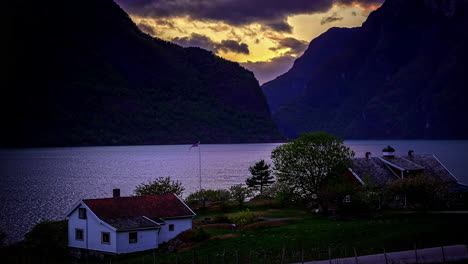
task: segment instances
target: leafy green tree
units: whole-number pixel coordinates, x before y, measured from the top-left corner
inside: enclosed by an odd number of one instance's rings
[[[231,197],[231,198],[239,204],[239,208],[240,206],[241,208],[246,198],[250,197],[251,193],[251,190],[250,190],[242,185],[243,184],[239,184],[230,187],[229,190]]]
[[[261,196],[263,193],[264,187],[266,187],[274,183],[274,178],[271,174],[271,172],[270,165],[268,164],[263,160],[261,160],[254,165],[249,167],[249,170],[252,176],[247,179],[246,181],[246,185],[251,189],[259,191]]]
[[[417,174],[419,175],[409,176],[392,182],[386,185],[384,190],[387,198],[392,200],[397,196],[402,198],[402,200],[406,198],[406,204],[414,208],[426,209],[444,206],[448,200],[449,194],[448,186],[439,178],[422,174]]]
[[[146,184],[142,184],[138,185],[134,191],[134,194],[137,196],[156,195],[169,194],[175,194],[181,196],[185,189],[182,185],[182,183],[178,181],[174,181],[169,177],[159,177],[154,180],[150,181]]]
[[[352,159],[354,156],[354,152],[344,145],[342,139],[336,138],[332,135],[321,132],[304,134],[289,143],[284,144],[274,149],[271,155],[278,180],[284,183],[297,195],[307,201],[316,200],[320,206],[323,212],[327,213],[327,197],[321,194],[326,185],[328,177],[340,175],[349,167],[352,165]]]

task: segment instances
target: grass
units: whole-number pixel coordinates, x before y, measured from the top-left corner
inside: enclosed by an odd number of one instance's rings
[[[157,263],[193,263],[222,263],[225,258],[224,263],[236,263],[236,258],[241,263],[248,263],[250,257],[254,263],[279,263],[283,255],[283,247],[285,262],[301,262],[301,250],[304,250],[304,260],[311,260],[328,259],[329,247],[333,258],[353,257],[355,247],[359,255],[364,255],[382,253],[384,248],[388,252],[421,248],[467,243],[468,233],[466,226],[468,222],[468,215],[458,214],[426,214],[418,212],[412,213],[397,211],[386,212],[347,221],[335,221],[299,208],[290,207],[286,208],[273,208],[259,204],[247,206],[251,212],[257,213],[267,218],[283,218],[277,221],[265,221],[247,225],[234,230],[228,228],[206,229],[211,238],[173,253],[157,251],[156,255]],[[112,263],[130,264],[153,263],[153,251],[135,253],[112,257]],[[206,217],[212,217],[222,214],[239,212],[237,208],[231,207],[225,212],[219,212],[207,211],[199,214],[194,221],[194,225],[201,226],[207,225],[199,221]],[[109,263],[109,258],[96,263]]]
[[[258,264],[265,260],[275,263],[281,259],[283,247],[285,250],[285,260],[290,261],[300,261],[301,250],[304,249],[305,260],[328,259],[328,249],[331,249],[333,258],[354,256],[354,247],[360,255],[382,253],[384,248],[388,252],[420,248],[433,247],[442,245],[461,244],[467,244],[468,232],[466,225],[468,221],[468,215],[432,214],[396,212],[394,211],[348,221],[334,221],[319,215],[305,211],[300,208],[269,209],[255,206],[248,209],[269,218],[286,218],[286,224],[279,224],[274,221],[269,224],[260,222],[238,230],[214,229],[207,229],[208,233],[214,238],[204,241],[188,249],[184,249],[177,253],[158,253],[158,263],[175,263],[175,257],[179,257],[179,263],[191,263],[192,258],[202,263],[209,261],[222,262],[223,252],[226,252],[226,258],[233,262],[236,258],[236,252],[241,261],[247,262],[251,253]],[[121,259],[115,259],[112,263],[142,263],[132,261],[132,257],[125,257]],[[208,216],[215,216],[215,212],[208,212],[199,214],[198,219]],[[227,213],[232,213],[236,210],[230,209]],[[147,253],[148,260],[151,256]]]

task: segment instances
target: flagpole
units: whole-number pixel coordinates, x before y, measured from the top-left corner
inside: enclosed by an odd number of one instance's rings
[[[200,190],[202,189],[202,185],[201,170],[201,153],[200,146],[198,146],[199,152],[199,186]]]

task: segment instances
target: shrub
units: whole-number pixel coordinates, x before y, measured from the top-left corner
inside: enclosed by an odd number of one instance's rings
[[[249,224],[255,222],[255,215],[247,209],[247,210],[240,212],[236,214],[232,215],[229,216],[229,220],[233,223],[237,225],[244,225]]]
[[[240,185],[235,185],[230,187],[229,190],[231,198],[238,203],[239,207],[243,207],[242,206],[246,198],[250,197],[252,191],[247,188],[242,186],[242,184],[238,184]]]
[[[64,254],[66,250],[67,246],[67,221],[43,221],[34,226],[30,232],[25,235],[25,240],[32,248],[40,250],[43,254]]]
[[[202,208],[206,208],[207,203],[210,202],[215,202],[220,201],[222,206],[227,200],[228,202],[230,195],[228,191],[224,190],[208,190],[202,189],[200,190],[195,192],[189,195],[186,199],[187,204],[195,205],[197,204],[202,206]]]

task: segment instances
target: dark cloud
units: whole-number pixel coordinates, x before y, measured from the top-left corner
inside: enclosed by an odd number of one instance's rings
[[[237,41],[231,40],[222,40],[221,43],[220,43],[216,45],[217,51],[220,50],[225,52],[229,52],[230,51],[236,53],[249,54],[250,52],[247,44],[243,43],[238,43]]]
[[[321,21],[321,25],[327,24],[330,23],[337,21],[339,21],[343,19],[343,17],[338,16],[337,12],[336,12],[331,15],[332,16],[323,17]]]
[[[336,3],[349,4],[356,3],[360,3],[364,5],[379,4],[384,0],[276,0],[171,0],[116,0],[126,11],[133,15],[137,15],[147,17],[159,18],[181,16],[187,16],[193,19],[223,21],[231,25],[244,25],[257,22],[270,27],[275,30],[288,32],[292,28],[286,23],[286,18],[291,15],[300,14],[306,14],[326,12]]]
[[[206,36],[200,34],[194,33],[193,32],[190,36],[173,38],[172,41],[184,47],[199,47],[208,50],[212,51],[216,51],[216,43],[210,38]]]
[[[254,73],[260,84],[262,84],[268,81],[272,80],[278,76],[284,74],[290,69],[296,59],[297,58],[289,55],[283,55],[285,56],[276,57],[272,59],[267,61],[263,61],[253,62],[250,61],[240,64]]]
[[[215,52],[223,51],[224,52],[231,52],[245,54],[249,54],[250,52],[247,44],[238,42],[234,40],[222,40],[221,42],[217,42],[206,36],[196,33],[192,33],[190,36],[173,38],[172,41],[182,46],[187,47],[199,47]]]
[[[297,55],[301,53],[306,49],[308,45],[308,41],[299,40],[291,37],[287,37],[287,38],[280,39],[276,39],[276,40],[278,44],[276,47],[269,48],[270,50],[275,51],[287,48],[291,49],[286,53],[289,55]]]
[[[137,25],[140,30],[150,35],[155,35],[156,33],[152,26],[147,24],[143,22],[141,22]]]
[[[288,33],[292,33],[292,27],[286,22],[288,21],[280,21],[276,22],[269,22],[265,23],[265,26],[269,28],[275,30],[273,31]]]

